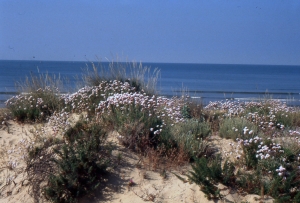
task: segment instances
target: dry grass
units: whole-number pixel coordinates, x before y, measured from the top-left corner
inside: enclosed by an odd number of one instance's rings
[[[120,62],[116,61],[116,62],[113,61],[109,63],[108,67],[103,66],[100,62],[97,66],[93,63],[90,65],[92,66],[91,71],[88,66],[84,71],[82,77],[83,83],[81,86],[87,85],[90,86],[98,86],[101,82],[105,81],[116,80],[123,82],[128,82],[131,86],[136,87],[136,91],[142,91],[142,90],[148,94],[157,94],[157,83],[160,76],[160,70],[156,68],[153,70],[149,67],[145,66],[141,63],[134,62]]]
[[[47,74],[49,73],[43,74],[36,74],[30,73],[30,75],[25,77],[25,79],[26,80],[17,82],[16,85],[18,91],[21,92],[27,93],[34,92],[39,89],[46,89],[44,88],[49,87],[53,90],[63,90],[64,82],[68,81],[67,80],[66,78],[61,78],[60,75],[57,76],[53,74],[53,75]]]

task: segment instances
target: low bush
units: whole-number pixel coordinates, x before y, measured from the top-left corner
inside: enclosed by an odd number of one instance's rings
[[[192,165],[192,172],[191,170],[188,176],[191,181],[196,183],[196,184],[200,185],[201,191],[203,191],[208,199],[219,199],[223,197],[220,192],[220,191],[217,187],[218,182],[219,183],[223,183],[225,185],[233,185],[235,182],[235,177],[234,172],[235,168],[232,163],[225,161],[225,162],[222,168],[221,161],[221,157],[217,155],[217,156],[211,159],[208,159],[204,157],[199,158],[201,159],[196,159],[195,164]]]
[[[219,134],[220,136],[228,139],[230,138],[234,140],[237,138],[243,138],[243,139],[251,137],[258,132],[257,126],[254,125],[254,124],[243,118],[235,117],[237,118],[228,118],[224,119],[222,123],[220,125]]]
[[[55,165],[54,169],[55,173],[50,174],[47,185],[43,188],[45,197],[50,201],[59,203],[64,202],[77,202],[80,197],[87,195],[93,194],[93,191],[99,187],[103,182],[104,177],[106,173],[106,169],[109,164],[109,154],[106,150],[103,142],[106,136],[102,131],[98,125],[88,125],[84,127],[79,124],[73,128],[76,128],[67,132],[69,138],[71,138],[71,133],[73,138],[68,140],[68,142],[62,145],[59,145],[53,148],[53,152],[56,156],[50,160]]]
[[[116,130],[120,135],[119,139],[126,146],[137,151],[143,151],[148,147],[156,147],[161,144],[169,145],[170,141],[170,135],[169,130],[171,125],[175,122],[181,122],[183,119],[180,112],[181,110],[180,103],[178,107],[176,99],[170,99],[154,96],[150,97],[145,94],[137,93],[125,93],[123,94],[115,94],[107,98],[107,100],[100,102],[96,110],[99,121],[104,123],[107,127],[111,126],[111,130]]]
[[[174,141],[175,141],[177,146],[183,147],[184,150],[191,158],[195,156],[196,157],[200,157],[205,154],[206,150],[207,150],[208,144],[205,140],[210,134],[211,132],[210,125],[205,122],[199,122],[198,120],[194,119],[188,119],[183,122],[175,124],[171,129],[170,132]]]
[[[95,86],[87,86],[78,90],[78,91],[72,94],[68,94],[62,95],[62,99],[64,102],[65,106],[65,110],[69,112],[74,112],[78,113],[85,112],[92,116],[95,114],[95,109],[98,106],[99,102],[104,101],[110,96],[117,94],[130,93],[135,92],[135,88],[131,87],[129,83],[125,82],[125,83],[115,80],[113,81],[101,81],[99,85]]]
[[[47,117],[52,115],[55,111],[59,111],[61,109],[62,105],[58,90],[50,88],[49,86],[44,89],[38,89],[34,91],[27,94],[21,94],[13,97],[6,101],[6,107],[10,110],[12,115],[16,120],[21,122],[30,121],[44,121]]]

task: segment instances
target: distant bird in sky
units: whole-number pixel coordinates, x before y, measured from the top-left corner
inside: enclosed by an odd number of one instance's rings
[[[15,53],[14,47],[9,46],[9,49],[12,49]]]

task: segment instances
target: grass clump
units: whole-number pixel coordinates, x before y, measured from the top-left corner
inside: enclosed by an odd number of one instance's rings
[[[116,62],[113,61],[109,63],[108,67],[105,67],[100,64],[100,67],[98,67],[92,62],[92,72],[87,69],[86,74],[83,75],[83,81],[85,85],[92,86],[97,86],[104,81],[109,81],[116,80],[124,83],[127,82],[130,86],[134,88],[136,92],[144,92],[148,95],[152,95],[157,93],[157,87],[156,87],[158,79],[160,75],[160,70],[156,68],[152,71],[150,67],[145,66],[141,63],[133,62],[120,62],[116,61]]]

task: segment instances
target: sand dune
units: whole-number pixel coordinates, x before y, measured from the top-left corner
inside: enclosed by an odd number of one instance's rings
[[[187,165],[165,171],[160,167],[154,168],[143,158],[132,152],[118,143],[117,135],[113,133],[109,136],[109,140],[117,146],[113,153],[114,156],[121,156],[119,165],[111,170],[104,188],[99,189],[99,197],[93,202],[130,203],[136,203],[148,201],[153,202],[197,202],[201,203],[208,202],[259,202],[260,196],[254,195],[245,195],[240,194],[236,191],[231,191],[222,185],[218,185],[224,196],[223,200],[213,201],[209,201],[201,191],[198,185],[189,183],[185,175],[191,167]],[[0,176],[0,203],[12,202],[15,203],[28,202],[26,203],[35,202],[28,185],[28,180],[26,180],[25,162],[19,160],[21,154],[13,153],[10,150],[18,151],[21,146],[20,142],[23,138],[30,140],[33,136],[33,132],[42,125],[40,124],[20,124],[11,120],[0,126],[1,163]],[[212,143],[219,148],[220,151],[224,151],[229,141],[215,136],[212,139]],[[9,160],[15,160],[18,159],[18,165],[12,170],[9,169],[8,164]],[[187,181],[182,181],[175,176],[174,173],[184,177]],[[90,200],[82,199],[81,203],[90,202]],[[272,202],[272,199],[266,199],[262,202]],[[51,133],[50,126],[43,124]],[[128,184],[131,180],[134,184]],[[74,121],[77,119],[74,116]]]

